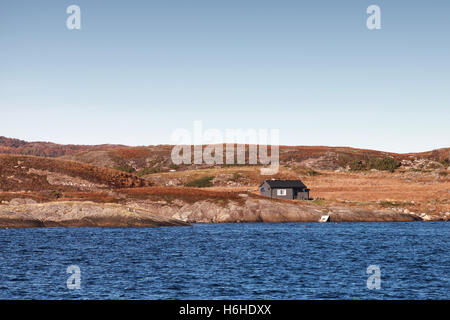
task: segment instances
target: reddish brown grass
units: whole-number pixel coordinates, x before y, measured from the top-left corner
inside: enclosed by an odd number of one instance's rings
[[[152,196],[156,196],[166,198],[178,198],[189,202],[193,202],[201,200],[209,199],[224,200],[237,199],[241,199],[236,192],[224,190],[217,191],[201,189],[197,188],[179,187],[141,187],[143,188],[122,189],[116,190],[119,192],[126,195],[131,198],[144,199]]]
[[[151,154],[149,149],[146,147],[123,147],[121,148],[115,148],[111,150],[112,155],[118,157],[119,157],[125,160],[147,157]]]
[[[64,201],[90,201],[100,203],[116,203],[121,201],[118,198],[108,194],[109,193],[103,192],[65,192],[61,195],[63,196],[57,200]]]
[[[58,173],[83,179],[98,184],[104,184],[112,188],[136,187],[147,186],[148,182],[134,175],[111,169],[73,161],[59,159],[29,156],[0,155],[0,189],[9,191],[18,190],[43,190],[52,189],[45,177],[31,174],[28,171],[30,168]]]

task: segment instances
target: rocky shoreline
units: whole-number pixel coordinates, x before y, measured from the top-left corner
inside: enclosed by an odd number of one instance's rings
[[[329,216],[329,222],[395,222],[441,220],[448,220],[441,217],[430,218],[426,219],[418,215],[409,213],[403,213],[387,210],[373,210],[336,206],[325,208],[309,204],[292,203],[261,198],[247,197],[241,201],[216,202],[207,199],[190,203],[179,199],[168,202],[164,201],[138,200],[130,201],[126,204],[96,203],[88,201],[59,201],[43,203],[37,203],[32,200],[19,199],[8,204],[0,205],[0,228],[29,228],[52,227],[148,227],[171,226],[187,226],[193,223],[232,223],[255,222],[318,222],[323,215]]]
[[[330,216],[329,222],[394,222],[417,221],[424,221],[423,217],[413,214],[409,214],[386,210],[373,210],[336,206],[325,208],[313,205],[294,202],[282,201],[274,201],[269,199],[248,197],[243,202],[229,201],[226,203],[219,203],[208,200],[197,201],[193,203],[177,200],[167,203],[163,201],[153,201],[145,200],[129,202],[128,205],[158,213],[163,216],[191,223],[229,223],[252,222],[318,222],[322,216],[326,215]]]
[[[28,203],[16,205],[4,205],[0,206],[0,228],[26,228],[49,227],[149,227],[172,226],[188,226],[188,223],[178,220],[155,215],[145,210],[133,209],[117,204],[100,204],[92,202],[51,202],[42,204],[34,203]]]

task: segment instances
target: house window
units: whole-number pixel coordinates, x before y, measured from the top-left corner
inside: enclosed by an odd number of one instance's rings
[[[286,193],[286,189],[277,189],[277,196],[286,196],[287,192]]]

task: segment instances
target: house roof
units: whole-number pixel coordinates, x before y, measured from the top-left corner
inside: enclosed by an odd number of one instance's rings
[[[302,181],[298,180],[265,180],[261,185],[267,182],[268,185],[272,188],[307,188],[305,184]]]

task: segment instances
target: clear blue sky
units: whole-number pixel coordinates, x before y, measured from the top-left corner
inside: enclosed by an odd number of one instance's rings
[[[116,143],[139,145],[171,143],[170,134],[179,127],[192,130],[193,120],[202,120],[205,128],[279,128],[282,145],[325,145],[370,148],[396,152],[422,151],[449,146],[450,128],[450,1],[362,0],[269,1],[263,0],[182,0],[137,1],[65,0],[43,1],[1,0],[0,5],[0,135],[25,139],[81,144]],[[366,9],[371,3],[381,6],[382,30],[369,31],[366,27]],[[81,30],[67,30],[66,25],[66,9],[71,3],[81,7]]]

